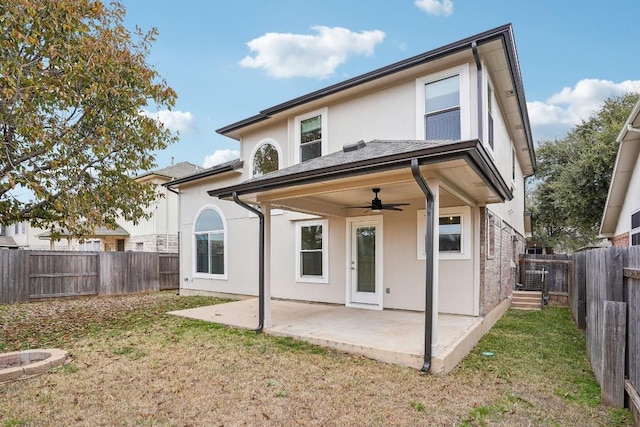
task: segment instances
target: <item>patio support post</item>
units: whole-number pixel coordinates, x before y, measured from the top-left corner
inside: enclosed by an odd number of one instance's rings
[[[425,196],[426,202],[426,226],[425,249],[426,259],[425,264],[426,276],[425,283],[426,289],[425,296],[425,320],[424,343],[424,356],[423,365],[420,371],[427,373],[430,369],[432,353],[432,337],[433,315],[433,295],[435,260],[434,259],[434,246],[433,242],[434,236],[434,196],[426,181],[420,172],[419,163],[417,158],[411,158],[411,168],[413,176],[415,180]]]
[[[264,202],[260,204],[260,209],[264,216],[264,257],[264,263],[263,296],[263,311],[264,315],[263,320],[263,326],[268,328],[273,326],[271,308],[271,227],[271,204],[268,202]]]
[[[232,196],[235,203],[255,214],[259,217],[259,272],[258,276],[259,284],[259,322],[258,326],[255,330],[256,333],[261,333],[264,327],[264,323],[265,315],[264,310],[265,302],[264,287],[265,257],[264,259],[265,251],[265,221],[264,214],[259,210],[241,201],[234,190]]]

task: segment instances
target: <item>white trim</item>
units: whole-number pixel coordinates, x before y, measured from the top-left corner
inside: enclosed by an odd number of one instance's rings
[[[221,209],[217,206],[212,204],[209,204],[204,206],[196,213],[192,227],[191,234],[193,243],[192,244],[192,270],[193,278],[197,278],[219,280],[228,280],[228,259],[229,255],[228,236],[228,227],[225,215]],[[197,272],[197,239],[195,238],[196,230],[195,230],[199,217],[204,211],[210,209],[214,210],[219,214],[223,224],[224,229],[223,232],[224,256],[224,274],[212,274]]]
[[[329,243],[328,239],[329,235],[329,222],[325,219],[320,220],[295,222],[295,265],[296,283],[328,283],[329,271]],[[316,225],[322,225],[322,276],[302,276],[301,273],[300,257],[301,245],[301,228],[307,226],[313,226]]]
[[[320,115],[321,117],[321,131],[322,135],[321,140],[321,156],[328,154],[328,107],[323,107],[325,108],[318,109],[302,115],[296,116],[293,121],[294,127],[294,143],[291,145],[295,148],[292,151],[292,157],[290,160],[292,165],[300,163],[300,141],[301,137],[300,128],[300,122],[307,119]]]
[[[352,217],[346,219],[346,281],[346,297],[345,299],[347,307],[379,310],[383,310],[383,291],[384,287],[383,278],[383,265],[384,261],[383,244],[383,215],[372,215],[374,216]],[[357,225],[375,225],[376,229],[376,284],[375,303],[370,304],[353,301],[351,263],[353,245],[352,238],[352,228],[354,224]]]
[[[461,135],[461,140],[471,139],[471,116],[469,84],[469,63],[442,71],[415,79],[416,89],[416,139],[426,139],[425,128],[425,85],[440,80],[457,75],[459,75],[459,91]]]
[[[264,145],[269,144],[273,146],[276,150],[278,154],[278,170],[283,168],[283,151],[280,144],[276,140],[272,138],[264,138],[257,143],[254,147],[251,153],[249,160],[250,160],[249,171],[251,177],[254,177],[254,161],[255,155],[259,148]]]
[[[471,229],[471,209],[468,205],[450,208],[440,208],[438,218],[448,216],[461,216],[461,253],[439,252],[439,260],[467,260],[471,259],[471,242],[472,238]],[[426,213],[425,209],[417,210],[417,231],[416,236],[417,260],[426,260],[425,247],[426,223],[425,221]],[[436,227],[434,231],[434,237],[439,238],[439,233]]]

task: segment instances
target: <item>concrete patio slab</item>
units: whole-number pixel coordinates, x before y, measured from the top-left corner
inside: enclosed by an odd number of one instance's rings
[[[367,310],[334,305],[276,300],[271,300],[273,326],[264,329],[265,333],[277,336],[291,337],[315,344],[389,363],[420,369],[423,365],[424,327],[424,313],[398,310]],[[440,374],[448,372],[468,354],[482,336],[508,308],[510,300],[506,300],[486,318],[443,314],[438,315],[437,345],[432,356],[430,372]],[[258,327],[258,298],[253,298],[239,301],[171,312],[170,314],[217,323],[239,328],[252,329]]]

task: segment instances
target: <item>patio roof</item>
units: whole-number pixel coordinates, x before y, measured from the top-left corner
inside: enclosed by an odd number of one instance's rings
[[[235,192],[238,196],[256,194],[274,190],[297,186],[400,169],[410,169],[411,159],[417,159],[421,166],[439,163],[461,161],[478,176],[482,183],[495,197],[499,201],[511,200],[513,196],[511,189],[504,181],[480,140],[456,141],[392,140],[374,140],[365,143],[361,141],[355,144],[345,146],[342,150],[279,170],[259,177],[253,178],[236,185],[211,190],[207,191],[210,196],[229,199]]]

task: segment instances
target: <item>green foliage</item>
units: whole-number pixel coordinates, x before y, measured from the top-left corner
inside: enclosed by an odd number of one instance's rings
[[[83,235],[97,226],[114,226],[118,217],[133,221],[148,216],[144,208],[157,197],[151,186],[135,182],[130,178],[138,171],[155,167],[153,151],[162,149],[175,140],[168,130],[140,112],[146,108],[165,109],[174,106],[176,94],[147,62],[150,47],[157,34],[155,29],[143,34],[139,29],[134,35],[123,26],[124,8],[118,3],[105,4],[94,0],[7,0],[0,9],[0,204],[0,224],[5,225],[24,220],[37,227],[51,229],[54,239],[62,228],[76,235]],[[26,201],[20,194],[32,195]]]
[[[639,94],[628,94],[607,99],[602,108],[587,120],[574,127],[563,140],[543,141],[537,150],[538,169],[536,175],[536,181],[531,200],[534,223],[533,233],[535,240],[549,247],[562,247],[573,250],[596,242],[603,211],[607,196],[618,147],[616,139],[638,98]]]

